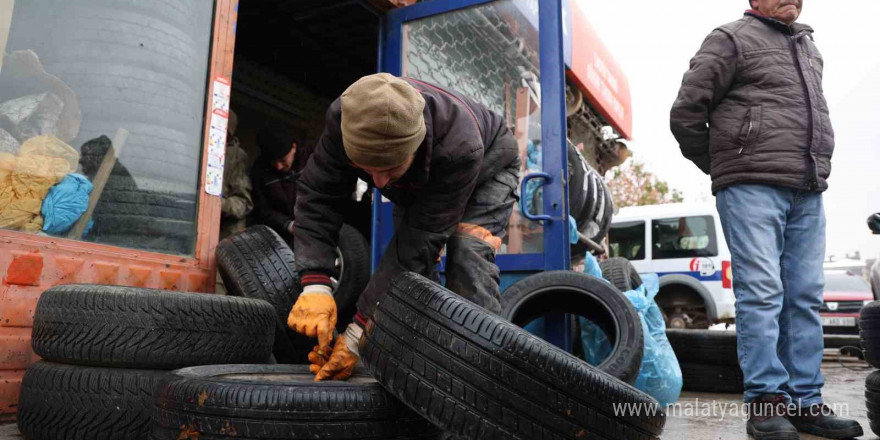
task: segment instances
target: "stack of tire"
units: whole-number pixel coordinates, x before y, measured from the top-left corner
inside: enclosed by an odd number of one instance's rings
[[[701,392],[730,393],[738,394],[744,392],[743,374],[738,362],[737,353],[737,340],[735,331],[667,329],[666,334],[680,364],[683,378],[683,390]]]
[[[533,336],[504,319],[498,317],[418,275],[405,272],[392,281],[359,342],[362,368],[349,381],[314,383],[305,365],[268,366],[236,365],[190,368],[176,371],[159,391],[151,440],[210,439],[433,439],[442,438],[467,439],[658,439],[666,416],[655,400],[624,383]],[[268,228],[255,227],[229,238],[218,247],[218,265],[230,291],[266,299],[276,306],[276,322],[284,322],[298,289],[292,266],[294,255],[284,242]],[[623,401],[632,408],[617,408]]]
[[[658,439],[665,421],[665,414],[654,399],[535,337],[525,331],[416,274],[404,273],[393,280],[358,344],[362,365],[368,369],[358,371],[347,382],[314,382],[305,365],[281,366],[228,365],[177,370],[159,391],[151,440],[314,439],[369,439],[422,440],[448,438],[459,440],[606,439]]]
[[[226,363],[259,363],[268,360],[272,349],[274,312],[268,303],[248,299],[128,287],[93,285],[68,285],[51,288],[42,294],[35,310],[32,340],[33,351],[44,359],[28,367],[23,379],[18,408],[18,428],[29,440],[92,439],[145,439],[150,429],[156,389],[167,376],[167,370],[190,366]]]
[[[368,439],[419,440],[450,438],[458,440],[607,439],[658,439],[665,422],[665,414],[654,399],[535,337],[525,331],[414,273],[405,273],[395,278],[368,324],[359,345],[362,364],[368,370],[358,370],[347,382],[314,382],[305,365],[230,365],[188,368],[174,372],[158,393],[152,440],[209,439]]]
[[[596,170],[589,166],[584,158],[573,145],[569,143],[568,152],[569,177],[568,186],[569,195],[570,215],[575,219],[579,232],[588,237],[594,242],[598,243],[602,241],[609,232],[614,208],[611,194],[603,177]],[[586,244],[579,242],[571,246],[572,261],[581,261],[589,249]]]
[[[865,360],[874,368],[880,368],[880,301],[876,301],[866,305],[861,309],[859,318],[860,338]],[[871,429],[876,435],[880,435],[880,371],[873,371],[866,379],[866,390],[865,390],[867,413]]]

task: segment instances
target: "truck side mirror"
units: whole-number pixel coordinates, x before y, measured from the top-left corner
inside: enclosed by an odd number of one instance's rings
[[[871,231],[876,235],[880,235],[880,213],[875,213],[870,216],[867,220],[868,225]]]

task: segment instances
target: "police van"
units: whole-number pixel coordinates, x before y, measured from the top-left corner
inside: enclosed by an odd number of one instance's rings
[[[735,322],[735,299],[732,287],[731,258],[723,233],[718,214],[713,204],[665,204],[622,208],[613,219],[609,240],[610,256],[628,258],[639,273],[657,273],[660,278],[660,289],[656,300],[663,313],[669,328],[707,328],[714,324]]]

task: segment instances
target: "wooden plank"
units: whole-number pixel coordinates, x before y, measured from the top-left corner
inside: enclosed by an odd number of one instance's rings
[[[11,23],[15,1],[16,0],[0,0],[0,67],[2,67],[4,56],[6,49]]]
[[[94,212],[94,210],[101,196],[112,171],[127,139],[129,132],[123,128],[119,128],[116,133],[112,143],[105,154],[101,164],[92,182],[93,188],[89,198],[89,203],[87,211],[79,218],[69,233],[68,238],[75,239],[79,239],[85,230]]]

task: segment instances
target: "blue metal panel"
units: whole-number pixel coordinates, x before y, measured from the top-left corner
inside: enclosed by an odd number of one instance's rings
[[[554,176],[553,180],[543,188],[543,212],[554,219],[544,224],[545,270],[570,270],[569,224],[568,220],[569,208],[567,185],[567,159],[565,98],[564,55],[562,0],[541,1],[540,20],[540,61],[542,100],[541,113],[542,123],[543,171]],[[548,342],[570,353],[572,345],[571,315],[554,315],[546,316],[545,327],[547,331],[545,337]]]
[[[564,52],[564,64],[570,69],[572,62],[573,33],[571,15],[570,11],[571,5],[571,0],[562,0],[562,7]]]
[[[540,61],[542,101],[541,109],[543,158],[543,171],[553,176],[552,182],[544,186],[543,195],[543,213],[551,217],[551,221],[545,222],[544,227],[545,270],[570,270],[570,256],[568,210],[565,97],[565,85],[563,55],[562,20],[562,0],[541,1],[540,9]]]
[[[570,270],[567,174],[564,62],[570,55],[570,47],[565,47],[564,28],[567,23],[569,32],[565,37],[570,38],[570,20],[567,15],[568,0],[541,0],[538,18],[540,30],[541,109],[543,157],[542,170],[552,176],[543,191],[543,213],[550,219],[544,223],[544,254],[500,255],[495,259],[502,271],[502,291],[514,282],[539,270]],[[391,11],[383,24],[381,70],[401,76],[403,57],[403,26],[405,22],[490,2],[490,0],[434,0]],[[374,197],[372,257],[374,270],[393,232],[390,203],[381,203],[381,195],[375,190]],[[546,320],[547,340],[555,345],[570,351],[572,341],[570,316],[559,315]]]
[[[393,10],[389,14],[389,19],[393,22],[397,22],[398,28],[404,22],[441,14],[453,11],[492,2],[493,0],[432,0]]]
[[[489,3],[495,0],[434,0],[390,11],[383,21],[380,39],[380,50],[382,54],[379,65],[381,71],[400,76],[403,70],[403,27],[406,22],[474,6]],[[393,234],[392,203],[381,202],[382,197],[378,190],[374,190],[371,254],[371,268],[375,270]],[[546,267],[544,254],[525,254],[521,255],[498,255],[496,262],[503,273],[509,271],[539,271]],[[562,101],[564,113],[564,88],[560,100]]]

